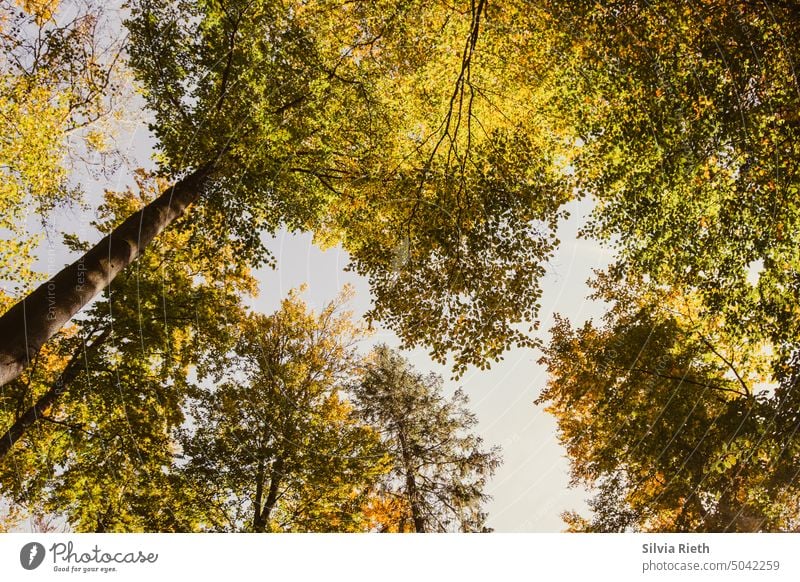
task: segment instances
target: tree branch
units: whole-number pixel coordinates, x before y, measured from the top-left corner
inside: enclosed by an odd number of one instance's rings
[[[90,350],[94,351],[107,340],[111,332],[111,327],[108,327],[92,341],[89,346],[81,345],[75,351],[64,369],[47,392],[40,397],[35,404],[27,409],[0,438],[0,458],[4,457],[14,445],[36,421],[43,418],[55,422],[55,420],[46,416],[53,404],[67,389],[70,384],[75,380],[82,370],[81,355],[86,353]]]

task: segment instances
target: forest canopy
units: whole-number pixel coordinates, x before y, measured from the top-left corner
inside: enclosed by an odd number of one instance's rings
[[[394,333],[402,350],[421,348],[452,371],[451,382],[488,368],[511,350],[530,350],[547,369],[548,381],[536,401],[555,417],[574,482],[592,492],[591,515],[565,514],[568,528],[576,531],[795,531],[800,525],[797,485],[800,354],[800,82],[800,13],[792,3],[725,0],[682,2],[523,0],[417,1],[131,0],[114,9],[93,0],[0,3],[0,282],[0,486],[5,528],[26,512],[87,531],[486,531],[487,482],[500,464],[500,450],[484,445],[464,392],[437,376],[419,374],[400,352],[364,343],[375,324]],[[279,232],[311,233],[317,245],[345,250],[350,270],[366,279],[372,305],[363,320],[343,312],[349,290],[315,312],[293,291],[273,314],[253,309],[257,269],[276,264],[264,241]],[[611,264],[594,275],[591,298],[606,308],[602,321],[572,321],[573,313],[559,314],[549,334],[539,333],[544,282],[560,244],[557,231],[576,204],[592,209],[578,236],[612,254]],[[151,168],[129,168],[119,136],[141,110],[148,125]],[[66,266],[44,264],[56,238]]]

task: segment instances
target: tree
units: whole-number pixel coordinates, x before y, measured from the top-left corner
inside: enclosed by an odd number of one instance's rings
[[[248,270],[231,251],[210,253],[204,248],[205,233],[185,220],[149,248],[135,268],[118,277],[99,300],[51,342],[21,377],[5,386],[0,403],[1,452],[0,483],[4,497],[29,512],[52,512],[77,531],[168,531],[193,529],[191,497],[172,472],[175,448],[175,432],[183,423],[191,372],[206,364],[211,354],[223,353],[231,346],[233,323],[241,309],[242,297],[256,290]],[[165,186],[155,178],[139,173],[137,192],[107,192],[95,227],[104,234]],[[80,252],[87,243],[68,236],[67,243]]]
[[[356,355],[352,343],[364,333],[341,308],[349,295],[348,291],[316,313],[310,312],[295,291],[283,301],[280,310],[269,316],[253,315],[243,319],[233,355],[220,354],[212,386],[197,391],[191,409],[191,421],[180,439],[184,461],[179,468],[190,488],[194,488],[205,512],[201,528],[218,531],[363,531],[364,516],[361,508],[377,477],[388,469],[376,430],[357,419],[349,405],[339,395],[346,379],[353,373]]]
[[[211,229],[255,264],[266,258],[258,234],[281,227],[312,230],[328,242],[341,241],[353,256],[353,267],[370,277],[377,300],[373,317],[385,319],[409,345],[427,343],[438,360],[453,352],[458,372],[469,364],[485,365],[510,345],[531,345],[531,339],[513,324],[535,319],[542,266],[556,244],[553,232],[562,204],[572,196],[562,171],[569,158],[560,119],[548,118],[549,85],[541,80],[541,90],[526,87],[531,59],[520,66],[503,58],[516,39],[506,33],[515,23],[499,12],[489,21],[485,1],[454,7],[424,3],[249,2],[201,3],[144,0],[131,3],[129,62],[144,87],[165,171],[178,181],[70,265],[0,317],[0,384],[15,378],[42,346],[192,204],[199,203],[226,228]],[[538,149],[536,164],[528,163],[527,150]],[[546,61],[535,71],[546,80]],[[500,98],[519,89],[514,100]]]
[[[552,373],[541,402],[549,402],[573,461],[574,479],[599,488],[592,522],[571,517],[575,529],[739,530],[796,528],[796,492],[791,485],[797,405],[793,393],[797,363],[798,214],[795,200],[798,187],[797,142],[797,46],[784,41],[797,36],[800,19],[792,3],[763,4],[736,0],[713,0],[686,5],[622,0],[609,2],[547,3],[553,30],[571,31],[561,35],[560,65],[581,140],[574,162],[576,189],[598,202],[583,233],[614,246],[617,261],[596,295],[614,304],[602,329],[590,324],[574,331],[566,320],[558,321],[544,359]]]
[[[420,532],[456,530],[470,532],[486,531],[483,505],[489,497],[483,491],[487,481],[501,462],[499,448],[483,450],[481,438],[471,432],[478,420],[467,407],[468,399],[460,389],[449,399],[442,395],[442,379],[434,375],[425,376],[414,371],[406,360],[385,346],[379,346],[374,352],[359,381],[352,386],[354,401],[361,416],[380,431],[383,444],[390,456],[392,467],[371,503],[371,514],[379,531]]]
[[[614,245],[621,268],[671,287],[690,289],[700,297],[709,318],[722,312],[729,334],[768,337],[785,362],[798,347],[797,293],[800,269],[797,252],[800,215],[796,201],[800,180],[797,145],[800,130],[798,80],[794,65],[800,57],[797,44],[788,40],[800,35],[800,15],[793,3],[711,0],[689,4],[622,0],[605,2],[549,3],[557,28],[574,31],[563,40],[565,80],[582,99],[573,100],[583,144],[574,161],[577,188],[599,202],[584,233]]]
[[[0,146],[0,226],[6,234],[0,242],[0,281],[9,286],[0,297],[0,306],[6,308],[19,293],[28,292],[32,285],[42,280],[42,276],[32,271],[35,247],[43,237],[28,232],[27,217],[33,214],[45,223],[55,207],[75,202],[79,197],[79,190],[69,183],[69,169],[80,156],[103,148],[104,129],[101,122],[119,111],[118,106],[121,90],[117,87],[119,43],[104,38],[102,9],[91,2],[77,3],[63,15],[57,14],[58,2],[29,2],[3,2],[0,8],[0,132],[4,137]]]
[[[722,315],[714,320],[698,318],[703,309],[698,299],[677,290],[653,288],[641,282],[621,282],[604,275],[595,280],[596,296],[612,305],[601,328],[589,323],[574,330],[566,319],[558,318],[542,362],[548,366],[549,385],[537,401],[557,418],[560,436],[571,460],[573,484],[583,484],[598,492],[589,504],[595,514],[588,520],[574,514],[564,515],[573,531],[794,531],[800,524],[797,510],[800,492],[795,480],[800,443],[797,437],[796,377],[775,378],[771,352],[762,342],[728,335]]]

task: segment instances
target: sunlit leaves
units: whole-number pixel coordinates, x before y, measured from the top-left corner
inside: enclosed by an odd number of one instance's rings
[[[364,333],[342,309],[346,294],[324,307],[320,313],[311,313],[296,292],[284,301],[279,311],[269,316],[253,316],[243,320],[233,355],[217,354],[220,362],[214,387],[198,390],[192,406],[191,422],[180,439],[186,464],[180,469],[190,487],[206,498],[206,529],[221,531],[355,531],[366,529],[367,518],[362,512],[375,479],[389,468],[376,430],[360,421],[339,394],[344,382],[354,371],[355,357],[352,343]]]
[[[727,335],[721,319],[696,319],[692,298],[672,291],[654,291],[641,284],[622,285],[602,276],[596,284],[600,296],[612,305],[602,327],[588,323],[574,330],[566,319],[558,319],[543,360],[551,377],[539,400],[558,419],[559,435],[570,457],[573,483],[588,486],[596,493],[589,505],[594,513],[589,521],[571,513],[565,517],[571,529],[586,531],[734,531],[789,530],[797,526],[797,487],[791,475],[797,452],[792,380],[781,380],[771,375],[772,353],[746,338]]]
[[[0,9],[0,132],[4,138],[0,141],[0,230],[3,234],[0,244],[0,280],[14,284],[9,286],[15,294],[25,290],[39,278],[30,271],[39,237],[32,234],[36,222],[46,222],[55,207],[77,201],[80,190],[69,184],[71,161],[106,147],[103,136],[109,128],[100,124],[101,119],[118,110],[116,101],[121,89],[116,85],[117,65],[115,41],[102,38],[101,10],[91,3],[62,6],[56,1],[20,1],[23,11],[6,2]]]
[[[598,202],[583,234],[603,241],[617,252],[611,276],[599,278],[597,297],[612,304],[604,326],[571,327],[564,318],[558,321],[544,359],[552,378],[540,402],[549,402],[571,457],[574,479],[595,487],[593,520],[568,515],[571,530],[724,530],[791,529],[797,527],[797,493],[789,467],[796,459],[793,388],[796,384],[798,247],[797,170],[797,110],[796,43],[799,23],[795,9],[783,4],[758,5],[724,0],[687,4],[619,1],[596,3],[547,3],[562,41],[561,64],[581,138],[574,164],[577,190]]]
[[[267,1],[214,3],[133,2],[131,60],[157,118],[152,127],[160,141],[165,166],[175,172],[217,159],[215,183],[206,200],[227,219],[226,232],[257,260],[264,257],[255,231],[283,226],[313,231],[324,245],[341,243],[351,255],[354,269],[369,277],[377,302],[369,317],[386,321],[408,345],[427,344],[438,361],[452,354],[457,374],[470,365],[485,366],[512,345],[530,346],[532,342],[516,325],[537,318],[542,269],[556,242],[553,233],[563,203],[573,195],[565,177],[574,144],[564,112],[552,104],[557,84],[548,69],[551,47],[519,22],[525,7],[514,5],[516,17],[494,12],[483,2],[450,6],[420,2],[341,3],[332,1],[276,3]],[[521,61],[506,58],[521,42],[527,51]]]
[[[191,369],[206,366],[208,354],[226,351],[231,344],[230,325],[236,319],[242,297],[255,289],[248,270],[232,253],[210,255],[202,235],[193,224],[183,222],[150,247],[133,268],[116,279],[107,293],[47,348],[23,377],[7,386],[3,394],[0,423],[4,432],[19,415],[52,390],[61,390],[53,402],[8,453],[2,464],[2,494],[28,511],[51,511],[77,531],[187,530],[196,526],[190,494],[176,496],[183,488],[176,475],[169,474],[175,455],[174,432],[182,423]],[[163,184],[143,173],[138,174],[139,192],[107,192],[95,226],[100,233],[106,232],[149,199]],[[85,243],[69,236],[67,245],[79,251]]]
[[[783,4],[756,6],[745,2],[718,0],[680,7],[670,2],[639,3],[624,1],[579,4],[558,14],[561,24],[573,28],[569,52],[580,66],[580,74],[567,77],[576,91],[586,97],[578,103],[579,127],[585,145],[575,161],[579,189],[599,200],[586,233],[614,244],[622,264],[631,271],[645,273],[664,284],[696,288],[701,295],[708,314],[723,312],[730,333],[766,336],[788,355],[798,335],[797,320],[790,312],[798,276],[797,246],[800,221],[796,201],[798,178],[798,118],[798,80],[793,65],[798,59],[797,45],[787,39],[797,38],[800,23],[794,10]]]
[[[17,2],[27,13],[34,15],[40,24],[50,19],[58,8],[59,0],[20,0]]]

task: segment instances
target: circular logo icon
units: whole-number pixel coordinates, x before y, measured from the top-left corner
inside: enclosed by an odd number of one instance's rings
[[[43,545],[37,542],[30,542],[23,546],[20,552],[20,562],[23,568],[27,570],[33,570],[40,566],[45,557],[45,549]]]

